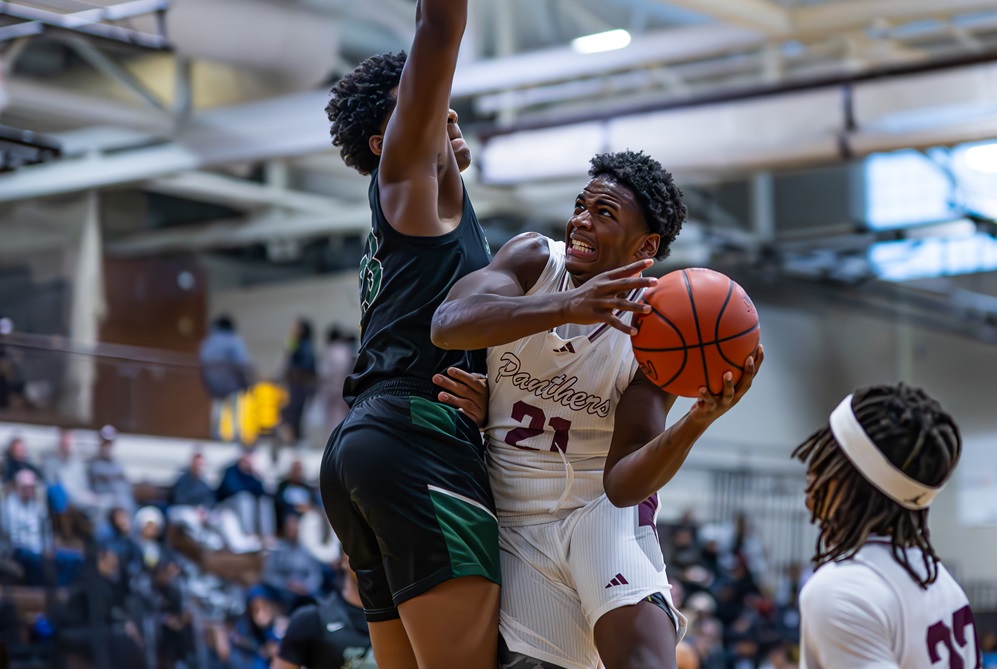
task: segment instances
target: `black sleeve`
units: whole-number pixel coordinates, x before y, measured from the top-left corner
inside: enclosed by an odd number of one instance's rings
[[[292,665],[309,667],[314,666],[314,650],[323,632],[319,611],[315,606],[306,606],[295,611],[289,622],[278,652],[278,658]]]

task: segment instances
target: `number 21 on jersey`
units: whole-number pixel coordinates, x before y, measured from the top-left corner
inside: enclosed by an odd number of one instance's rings
[[[542,408],[518,400],[513,406],[511,418],[522,423],[528,422],[528,426],[513,429],[508,432],[504,441],[511,446],[527,450],[542,450],[536,447],[523,445],[522,442],[543,434],[547,426],[554,430],[554,435],[549,450],[566,452],[568,447],[569,433],[572,424],[569,420],[559,417],[552,417],[548,420]]]

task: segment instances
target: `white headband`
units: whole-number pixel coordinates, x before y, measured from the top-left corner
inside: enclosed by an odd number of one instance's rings
[[[830,415],[830,428],[840,448],[865,479],[886,495],[905,508],[913,510],[926,509],[943,486],[931,487],[914,480],[892,464],[883,454],[863,429],[851,407],[852,395],[848,395]]]

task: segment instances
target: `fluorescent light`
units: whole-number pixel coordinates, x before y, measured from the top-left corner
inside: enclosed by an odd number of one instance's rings
[[[987,174],[997,174],[997,143],[990,143],[970,147],[965,151],[964,158],[967,166],[976,171]]]
[[[631,41],[631,36],[628,31],[621,29],[618,29],[590,35],[577,38],[572,41],[572,49],[578,53],[589,54],[622,49],[628,46]]]

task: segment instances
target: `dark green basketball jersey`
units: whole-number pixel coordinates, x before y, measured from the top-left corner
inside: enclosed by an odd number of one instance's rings
[[[485,352],[446,351],[433,346],[430,334],[433,315],[452,287],[460,278],[487,265],[491,259],[488,245],[465,189],[462,219],[451,233],[435,237],[418,237],[401,234],[389,225],[381,210],[376,170],[372,175],[369,196],[372,213],[372,227],[360,267],[361,344],[353,374],[346,381],[344,396],[349,403],[374,384],[382,380],[408,378],[431,382],[432,375],[453,366],[474,372],[485,373]]]

